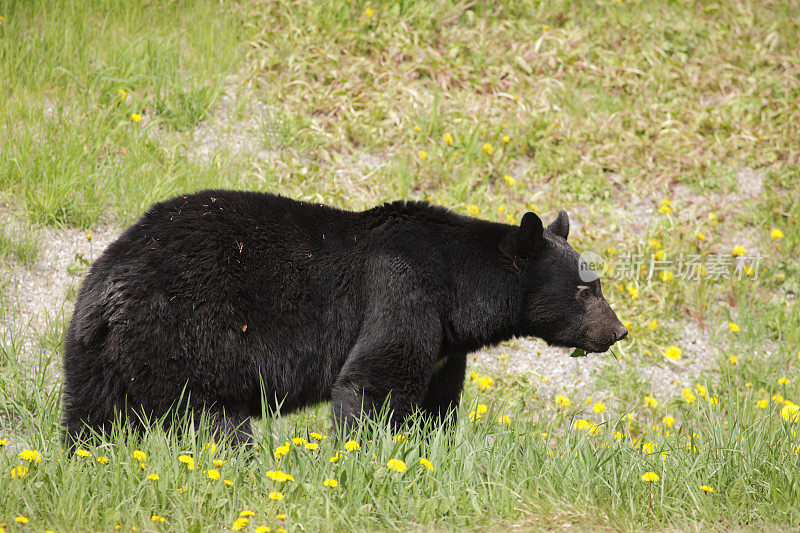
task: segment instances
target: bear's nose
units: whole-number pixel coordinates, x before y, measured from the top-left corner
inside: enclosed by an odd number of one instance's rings
[[[621,327],[616,333],[616,341],[618,341],[622,340],[626,338],[628,334],[628,329],[624,327],[626,326],[621,326]]]

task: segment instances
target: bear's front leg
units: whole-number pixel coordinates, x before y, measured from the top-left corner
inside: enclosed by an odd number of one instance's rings
[[[379,312],[366,321],[358,340],[348,356],[332,388],[332,416],[334,428],[346,435],[356,426],[363,413],[373,416],[379,412],[388,398],[388,408],[392,423],[396,427],[416,408],[420,407],[434,369],[435,360],[439,350],[441,331],[438,319],[431,313],[425,313],[425,308],[417,308],[415,315],[410,315],[395,307],[389,311]]]
[[[463,388],[466,370],[466,353],[461,353],[448,354],[437,362],[436,367],[421,405],[422,412],[428,415],[436,425],[445,422],[449,424],[455,422]]]

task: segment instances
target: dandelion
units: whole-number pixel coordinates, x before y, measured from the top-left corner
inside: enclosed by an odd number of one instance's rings
[[[84,458],[92,456],[91,452],[88,451],[83,449],[80,449],[76,450],[75,455],[79,456],[80,458]]]
[[[434,471],[434,468],[432,464],[428,459],[424,458],[420,458],[420,464],[426,469],[430,471]]]
[[[573,424],[573,428],[577,430],[583,430],[589,427],[590,423],[586,420],[581,418],[575,420]]]
[[[546,32],[550,30],[550,26],[548,25],[544,25],[542,30]]]
[[[690,404],[696,401],[696,396],[692,393],[691,389],[685,388],[684,388],[682,392],[683,397],[685,401],[685,402]]]
[[[209,469],[206,474],[209,479],[214,480],[219,480],[221,476],[219,471],[215,469]]]
[[[665,357],[674,361],[681,359],[682,350],[674,345],[672,345],[666,349],[664,353]]]
[[[140,122],[142,118],[141,114],[137,113],[132,113],[130,117],[131,120],[136,123]]]
[[[781,230],[777,228],[773,228],[771,231],[771,235],[770,233],[772,239],[782,239],[784,238],[784,234]]]
[[[675,422],[675,418],[671,415],[667,415],[663,417],[662,422],[666,428],[671,428],[673,427]]]
[[[670,282],[674,279],[674,275],[671,271],[667,270],[666,270],[659,272],[659,279],[664,282],[666,283]]]
[[[22,524],[26,524],[30,521],[25,516],[19,516],[15,517],[15,522]]]
[[[294,481],[294,477],[286,473],[281,470],[272,470],[266,472],[267,477],[268,477],[272,480],[277,482],[281,482]]]
[[[663,250],[658,250],[653,256],[655,260],[661,261],[662,260],[665,258],[665,251]]]
[[[512,177],[509,175],[507,174],[503,176],[504,181],[505,181],[508,185],[513,187],[516,183],[516,180]]]
[[[493,389],[494,385],[494,380],[488,376],[480,377],[477,382],[479,390],[489,390]]]
[[[767,409],[769,405],[769,401],[766,399],[760,399],[757,403],[757,407],[761,409]]]
[[[781,410],[781,416],[783,420],[788,421],[797,422],[800,418],[800,414],[798,414],[799,406],[793,403],[787,403]]]
[[[357,441],[353,440],[348,440],[350,441],[345,442],[344,446],[346,450],[351,452],[359,450],[361,446],[360,445]]]
[[[650,483],[658,481],[660,479],[658,475],[654,472],[653,471],[649,471],[644,474],[643,474],[641,479],[646,482],[650,482]]]
[[[443,138],[444,142],[449,146],[453,146],[454,142],[454,140],[451,134],[449,133],[444,133]]]
[[[420,150],[418,153],[418,157],[420,160],[424,160],[428,158],[428,153],[424,150]]]
[[[414,129],[415,132],[420,132],[421,130],[421,129],[418,125],[414,125],[413,129]]]
[[[313,451],[314,450],[318,449],[319,445],[316,443],[305,443],[304,446],[305,448]]]
[[[249,518],[241,517],[236,519],[233,523],[231,527],[231,530],[235,531],[239,531],[245,528],[249,522]]]
[[[259,526],[254,529],[254,533],[270,533],[271,529],[267,526]]]
[[[509,143],[511,139],[508,135],[503,135],[502,140],[503,143]]]
[[[737,324],[733,322],[729,322],[728,325],[729,329],[734,333],[738,333],[740,330],[740,328]]]
[[[281,520],[285,520],[287,516],[286,514],[277,514],[276,517],[276,519]]]
[[[467,214],[471,216],[476,217],[479,215],[479,209],[476,204],[472,204],[467,207]]]
[[[269,493],[268,497],[273,500],[277,501],[283,499],[284,496],[283,493],[276,491]]]
[[[626,288],[629,294],[632,299],[635,299],[639,297],[639,290],[635,286],[629,285]]]
[[[132,457],[136,460],[140,462],[145,462],[147,459],[147,455],[143,452],[142,451],[137,449],[133,452]]]
[[[560,407],[565,408],[569,407],[570,403],[571,403],[569,398],[565,396],[561,395],[557,395],[555,399],[555,403],[560,406]]]
[[[367,7],[364,11],[364,16],[365,18],[369,18],[373,16],[374,12],[370,7]]]
[[[735,356],[731,356],[729,359],[730,364],[735,365],[738,363],[738,358]]]
[[[644,399],[645,404],[652,408],[656,408],[658,405],[658,401],[654,398],[650,396],[645,396]]]
[[[697,240],[702,241],[706,239],[706,235],[704,233],[700,232],[696,232],[696,236]]]
[[[718,221],[718,219],[717,215],[713,212],[709,212],[707,215],[707,219],[712,225],[716,225]]]
[[[731,252],[731,256],[736,257],[742,256],[746,254],[746,249],[744,248],[740,245],[736,245],[732,250]]]
[[[31,463],[38,463],[41,461],[42,457],[41,453],[36,450],[31,450],[25,449],[20,452],[19,456],[21,459],[27,461]]]
[[[214,461],[213,459],[213,464],[217,467],[221,467],[223,466],[225,462],[224,460],[216,459]]]
[[[710,486],[706,485],[701,485],[699,486],[700,490],[701,490],[707,493],[714,493],[714,489]]]
[[[85,237],[87,240],[87,241],[91,242],[92,238],[92,234],[91,233],[87,233]]]
[[[405,462],[399,459],[391,459],[387,462],[387,466],[390,470],[401,473],[405,472],[407,469]]]
[[[700,384],[695,385],[695,389],[699,395],[699,396],[703,398],[707,398],[707,389],[704,385]]]
[[[157,515],[152,515],[151,517],[151,521],[156,522],[165,522],[166,519],[164,517]]]
[[[596,402],[593,406],[593,411],[597,413],[602,413],[606,411],[606,406],[601,402]]]
[[[181,463],[186,464],[186,465],[189,470],[193,470],[195,467],[195,461],[192,456],[187,455],[183,454],[185,455],[180,455],[178,459]]]
[[[323,486],[327,487],[334,488],[338,486],[338,482],[337,480],[332,478],[328,478],[323,481]]]
[[[655,451],[655,444],[652,442],[646,442],[642,444],[642,448],[641,448],[643,453],[649,455],[653,454]]]
[[[282,455],[283,456],[290,452],[290,447],[287,445],[277,446],[274,452],[274,455],[276,459],[281,459]]]
[[[782,385],[789,385],[790,381],[789,379],[784,376],[783,376],[779,378],[778,378],[777,382]]]
[[[155,473],[152,473],[147,476],[147,479],[154,481],[156,481],[160,479],[160,477],[159,475]]]
[[[494,149],[491,144],[487,143],[486,143],[482,146],[482,150],[486,152],[489,156],[493,155]]]
[[[225,485],[231,487],[229,486],[233,486],[233,482],[231,480],[227,479],[225,479],[224,482]]]
[[[661,248],[663,242],[659,239],[649,239],[648,241],[648,245],[656,250]]]

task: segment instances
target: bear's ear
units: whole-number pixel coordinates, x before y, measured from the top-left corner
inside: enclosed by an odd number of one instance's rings
[[[543,242],[543,225],[541,219],[534,213],[528,211],[523,217],[519,228],[512,229],[500,246],[501,252],[518,268],[516,261],[518,259],[525,261],[533,256],[538,250]]]
[[[567,213],[563,210],[560,210],[556,219],[549,225],[547,229],[552,233],[565,239],[566,240],[568,236],[569,232],[569,221]]]

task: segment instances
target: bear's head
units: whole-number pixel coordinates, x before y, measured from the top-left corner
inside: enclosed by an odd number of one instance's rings
[[[502,251],[512,262],[512,266],[520,275],[524,298],[523,315],[521,319],[520,334],[536,336],[553,345],[583,349],[588,352],[605,352],[616,342],[626,337],[628,332],[603,296],[599,278],[567,241],[569,230],[569,220],[566,212],[561,210],[553,223],[544,229],[541,219],[535,214],[530,212],[524,215],[520,226],[511,231],[503,245]]]

